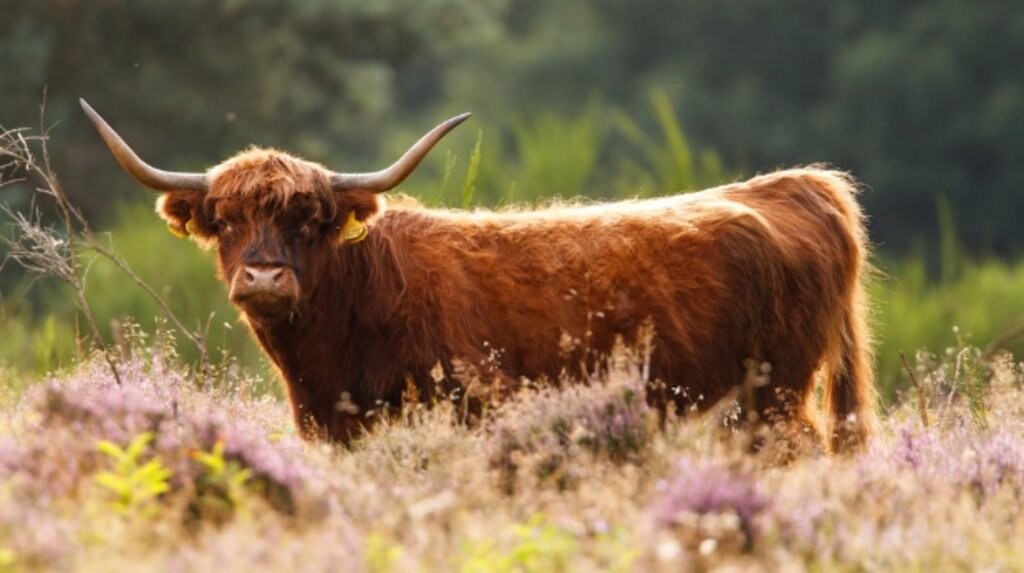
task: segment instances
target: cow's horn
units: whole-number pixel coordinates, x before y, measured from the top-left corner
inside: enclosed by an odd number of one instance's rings
[[[401,157],[389,167],[380,171],[368,173],[332,173],[331,182],[332,188],[336,191],[360,189],[376,192],[383,192],[394,188],[409,176],[436,143],[452,129],[467,119],[472,114],[464,113],[448,120],[435,127],[418,141]]]
[[[141,184],[156,191],[172,191],[181,190],[206,192],[208,188],[207,175],[200,173],[168,172],[155,168],[143,161],[103,119],[100,115],[93,110],[85,100],[80,98],[80,103],[84,111],[110,149],[118,163],[135,179]]]

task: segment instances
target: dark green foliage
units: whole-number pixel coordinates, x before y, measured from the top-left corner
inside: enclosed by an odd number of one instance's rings
[[[919,237],[936,238],[935,194],[944,193],[964,223],[963,242],[972,251],[1019,252],[1023,237],[1014,219],[1024,206],[1024,201],[1015,190],[1024,173],[1016,156],[1024,143],[1019,125],[1024,124],[1024,75],[1011,73],[1024,58],[1024,9],[1008,0],[986,4],[984,11],[963,0],[931,2],[817,2],[802,0],[771,2],[692,0],[685,2],[595,0],[587,13],[602,26],[574,37],[591,38],[589,49],[568,50],[570,39],[552,42],[549,67],[563,67],[563,80],[550,87],[568,108],[579,93],[597,92],[614,102],[641,100],[653,84],[668,89],[692,137],[722,152],[727,164],[747,171],[764,170],[787,164],[827,161],[852,170],[875,190],[865,196],[875,238],[888,249],[904,251]],[[540,20],[558,14],[553,10],[539,10],[533,24],[538,31],[548,25]],[[599,78],[566,70],[600,68]],[[520,83],[522,92],[536,88],[530,81]],[[537,70],[524,66],[527,79]]]
[[[211,347],[227,347],[248,366],[259,356],[228,306],[207,256],[169,238],[149,211],[152,198],[122,173],[77,109],[75,98],[86,95],[144,156],[171,169],[203,169],[251,143],[282,147],[342,170],[372,169],[391,159],[427,128],[455,112],[474,111],[473,128],[455,132],[406,185],[407,193],[450,206],[493,205],[580,194],[602,198],[670,193],[789,164],[826,161],[852,171],[871,188],[863,195],[873,234],[891,277],[878,284],[881,377],[890,397],[901,374],[896,352],[952,345],[949,326],[957,323],[974,344],[985,345],[1020,313],[1020,268],[1001,263],[971,264],[964,254],[1019,254],[1024,232],[1016,220],[1024,210],[1022,162],[1016,157],[1024,147],[1024,74],[1013,73],[1024,58],[1024,11],[1010,0],[997,0],[981,9],[966,0],[927,2],[739,2],[638,0],[561,3],[532,0],[387,0],[371,3],[336,0],[140,1],[0,0],[0,125],[35,125],[45,85],[55,171],[97,228],[114,228],[113,243],[191,326],[211,320]],[[0,361],[22,371],[50,369],[76,355],[76,324],[65,293],[44,282],[32,284],[8,265],[0,275],[2,299]],[[148,327],[155,307],[101,263],[90,275],[90,299],[106,332],[112,320],[129,315]],[[22,210],[29,205],[30,184],[4,188],[0,200]],[[147,206],[118,211],[118,197]]]
[[[586,104],[599,96],[608,110],[620,109],[648,134],[664,124],[663,110],[674,109],[700,146],[721,150],[725,163],[748,173],[790,164],[826,161],[852,170],[875,190],[865,196],[876,239],[888,249],[907,250],[919,236],[936,246],[935,194],[944,193],[963,224],[962,239],[971,252],[1018,253],[1022,236],[1015,218],[1024,206],[1015,186],[1024,176],[1016,156],[1024,146],[1024,75],[1011,73],[1024,58],[1024,10],[1011,0],[999,0],[980,9],[967,1],[822,3],[805,0],[722,2],[695,0],[685,2],[593,0],[568,4],[532,0],[436,1],[389,0],[385,2],[241,0],[213,5],[198,0],[0,2],[0,86],[0,125],[34,124],[42,87],[48,85],[50,120],[60,120],[63,145],[54,150],[57,167],[88,214],[102,217],[111,197],[139,192],[118,170],[74,106],[77,96],[89,96],[142,152],[177,168],[201,168],[250,143],[281,146],[343,169],[365,169],[394,154],[436,120],[455,111],[471,110],[489,138],[482,147],[499,158],[507,148],[543,180],[516,179],[515,194],[524,198],[582,193],[606,197],[622,193],[603,177],[580,182],[551,166],[552,154],[571,162],[595,162],[614,174],[628,167],[623,152],[632,136],[598,127],[609,140],[598,154],[571,135],[594,128]],[[506,197],[513,182],[491,176],[482,168],[478,198]],[[652,89],[663,89],[670,106],[640,121]],[[632,192],[663,193],[680,188],[663,170],[650,190],[635,184]],[[535,137],[558,149],[537,157],[518,143]],[[470,149],[475,134],[469,129],[448,142],[453,148]],[[441,171],[442,153],[426,169]],[[495,126],[517,126],[499,135]]]
[[[53,149],[58,169],[66,180],[78,183],[68,190],[89,215],[102,219],[112,196],[137,196],[137,187],[120,173],[77,109],[77,97],[86,96],[100,109],[111,110],[111,122],[146,156],[179,169],[203,169],[252,142],[289,149],[352,171],[370,167],[383,133],[394,132],[398,109],[407,121],[437,102],[442,58],[451,51],[471,47],[494,23],[500,0],[468,3],[454,0],[428,3],[406,0],[367,3],[318,0],[297,3],[278,0],[236,1],[216,4],[200,1],[89,2],[54,0],[26,2],[0,1],[0,68],[8,71],[0,76],[0,126],[35,125],[43,87],[47,85],[49,121],[61,121],[62,145]]]

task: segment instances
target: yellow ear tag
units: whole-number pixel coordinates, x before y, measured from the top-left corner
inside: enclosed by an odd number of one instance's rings
[[[368,230],[365,224],[355,218],[355,211],[349,213],[345,224],[342,229],[342,236],[346,243],[357,243],[363,241],[368,235]]]
[[[190,233],[188,228],[188,224],[186,224],[186,228],[184,230],[179,228],[175,226],[171,223],[168,223],[167,226],[169,232],[179,239],[184,239],[188,237]],[[188,222],[191,223],[191,220]]]

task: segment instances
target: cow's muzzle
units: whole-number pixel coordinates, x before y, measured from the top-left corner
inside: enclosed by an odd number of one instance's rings
[[[261,320],[273,320],[281,318],[294,310],[299,298],[299,285],[294,271],[289,266],[259,264],[261,265],[242,265],[236,272],[231,282],[230,299],[251,317]]]

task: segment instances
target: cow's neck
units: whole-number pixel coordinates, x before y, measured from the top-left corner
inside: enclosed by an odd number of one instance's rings
[[[333,261],[324,269],[305,308],[290,320],[268,325],[253,323],[252,327],[259,341],[285,377],[292,401],[302,403],[309,402],[309,409],[335,404],[342,392],[347,392],[357,402],[369,401],[359,407],[370,407],[373,398],[381,398],[379,382],[368,383],[366,367],[368,341],[389,336],[388,307],[381,301],[395,300],[401,288],[394,259],[390,256],[389,243],[371,236],[365,243],[339,248]]]

